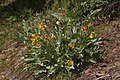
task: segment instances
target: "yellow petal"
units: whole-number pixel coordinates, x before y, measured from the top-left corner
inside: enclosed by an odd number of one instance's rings
[[[38,27],[41,28],[43,23],[41,22]]]
[[[38,27],[39,28],[43,31],[47,28],[47,25],[46,25],[41,22]]]
[[[36,34],[32,34],[32,37],[38,36]]]
[[[86,30],[86,27],[82,26],[84,27],[81,28],[83,32],[86,32],[87,28]]]
[[[69,44],[69,48],[70,47],[73,49],[75,46],[75,44]]]
[[[66,60],[65,63],[67,65],[73,65],[73,60]]]
[[[35,36],[35,40],[38,41],[40,38],[41,37]]]
[[[42,44],[41,42],[37,42],[36,46],[37,45],[38,46]]]
[[[89,36],[89,38],[94,38],[94,35],[91,33]]]
[[[34,38],[33,38],[31,38],[32,44],[33,46],[36,41]]]

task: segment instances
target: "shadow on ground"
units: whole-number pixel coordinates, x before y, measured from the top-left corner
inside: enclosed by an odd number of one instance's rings
[[[31,10],[33,15],[35,12],[39,12],[43,10],[44,8],[44,7],[46,0],[12,0],[14,1],[10,0],[13,1],[7,4],[8,5],[2,5],[7,3],[4,3],[2,4],[1,2],[0,6],[0,10],[1,14],[0,12],[0,18],[3,19],[4,19],[11,16],[16,16],[18,18],[28,17],[29,11],[30,10]]]

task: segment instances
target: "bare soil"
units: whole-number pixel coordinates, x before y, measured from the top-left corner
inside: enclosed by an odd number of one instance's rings
[[[25,53],[25,49],[27,49],[18,41],[14,42],[9,42],[5,44],[1,51],[0,56],[0,80],[27,80],[25,79],[29,80],[33,78],[31,72],[29,72],[25,69],[25,65],[22,61],[21,58],[24,53]]]

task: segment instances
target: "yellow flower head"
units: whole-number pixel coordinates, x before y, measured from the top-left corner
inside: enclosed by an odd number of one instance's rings
[[[40,38],[41,37],[35,36],[34,38],[36,41],[37,42]]]
[[[32,37],[38,36],[36,34],[32,34]]]
[[[94,38],[94,35],[91,33],[89,36],[89,38]]]
[[[47,28],[47,26],[41,22],[38,27],[39,28],[43,31]]]
[[[75,44],[69,44],[69,48],[70,47],[73,49],[75,46]]]
[[[32,44],[33,46],[35,44],[36,40],[33,38],[31,38]]]
[[[32,37],[31,39],[32,43],[33,46],[36,42],[39,42],[37,41],[41,38],[35,34],[32,34],[33,39]]]
[[[36,45],[38,46],[42,44],[42,42],[37,42]]]
[[[87,28],[86,30],[86,27],[82,26],[81,30],[84,32],[86,32]]]
[[[67,65],[73,65],[73,60],[66,60],[65,63]]]

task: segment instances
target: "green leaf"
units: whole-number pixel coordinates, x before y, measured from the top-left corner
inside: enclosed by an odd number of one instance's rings
[[[49,76],[54,73],[55,73],[56,68],[55,70],[54,66],[50,66],[49,70],[48,71],[48,76]]]
[[[98,39],[92,39],[88,41],[90,42],[86,44],[89,45],[92,43],[96,43],[94,42],[98,41]]]
[[[18,37],[22,39],[24,39],[25,36],[23,36],[25,35],[19,32],[16,33],[18,33]]]
[[[23,58],[23,60],[27,62],[32,61],[34,61],[34,58]]]
[[[78,39],[73,39],[70,43],[70,44],[73,43],[75,44],[77,40]]]
[[[89,59],[90,62],[95,63],[96,63],[96,61],[92,59]]]
[[[86,46],[84,45],[82,45],[78,48],[76,49],[80,52],[78,53],[82,53]]]
[[[76,34],[77,32],[77,27],[73,26],[73,34]]]
[[[35,70],[35,73],[36,75],[47,72],[47,70],[37,70],[39,69]]]
[[[98,9],[97,9],[92,12],[91,15],[95,14],[102,10],[102,8]]]

